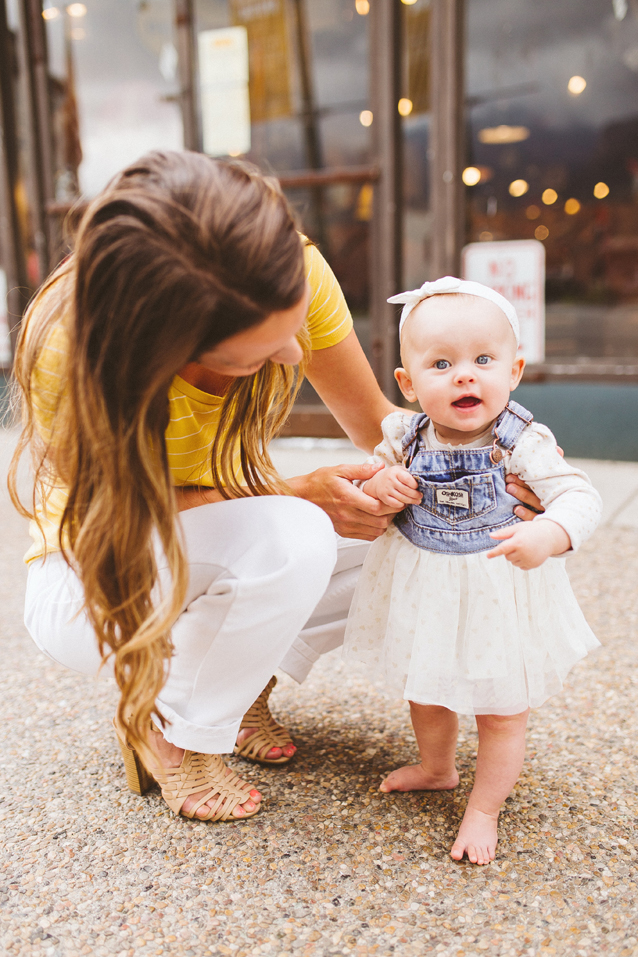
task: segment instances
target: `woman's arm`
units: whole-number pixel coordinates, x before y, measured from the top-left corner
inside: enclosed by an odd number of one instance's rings
[[[353,329],[345,339],[336,345],[313,352],[307,371],[307,377],[323,401],[355,445],[370,454],[381,438],[381,421],[397,408],[383,395]]]

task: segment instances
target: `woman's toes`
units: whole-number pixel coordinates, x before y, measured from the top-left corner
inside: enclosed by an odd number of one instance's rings
[[[253,788],[250,792],[251,797],[255,803],[259,803],[262,799],[262,795],[261,794],[258,790],[254,789]]]
[[[266,758],[273,760],[279,759],[282,755],[282,749],[278,747],[273,747],[265,754]]]
[[[296,752],[297,748],[292,744],[288,744],[290,745],[285,746],[283,750],[284,755],[288,757],[292,757]]]

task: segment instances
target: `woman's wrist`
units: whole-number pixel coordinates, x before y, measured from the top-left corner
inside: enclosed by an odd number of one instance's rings
[[[307,500],[311,500],[310,495],[310,490],[311,484],[309,480],[311,475],[298,475],[291,478],[287,478],[286,482],[293,492],[295,496]]]

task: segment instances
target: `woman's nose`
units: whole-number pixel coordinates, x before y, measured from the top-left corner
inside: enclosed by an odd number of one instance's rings
[[[280,364],[295,365],[299,363],[303,356],[303,351],[296,337],[292,337],[286,345],[279,350],[275,355],[271,356],[271,360]]]

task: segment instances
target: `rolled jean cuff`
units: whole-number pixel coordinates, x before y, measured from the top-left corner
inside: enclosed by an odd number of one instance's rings
[[[227,754],[233,752],[241,724],[241,718],[229,722],[215,727],[207,727],[199,726],[180,717],[167,705],[158,698],[158,707],[167,722],[163,730],[163,734],[166,741],[180,748],[205,754]]]
[[[300,684],[305,680],[316,661],[324,654],[340,646],[343,642],[345,626],[345,618],[336,621],[304,629],[301,636],[296,639],[280,664],[279,668]]]

